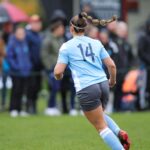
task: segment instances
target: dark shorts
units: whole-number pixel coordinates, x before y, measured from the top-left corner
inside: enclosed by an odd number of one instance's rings
[[[79,100],[80,105],[83,111],[90,111],[95,109],[101,105],[104,109],[108,101],[109,97],[109,86],[108,81],[105,81],[97,84],[95,84],[85,88],[78,92],[77,91],[77,96]]]

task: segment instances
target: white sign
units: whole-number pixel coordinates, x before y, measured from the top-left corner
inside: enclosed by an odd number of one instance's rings
[[[96,15],[96,16],[100,18],[107,19],[113,16],[114,15],[118,15],[116,16],[121,17],[121,10],[122,6],[121,4],[121,0],[90,0],[92,1],[86,0],[80,0],[82,1],[81,5],[82,4],[85,2],[89,2],[91,5],[93,9],[92,10]]]

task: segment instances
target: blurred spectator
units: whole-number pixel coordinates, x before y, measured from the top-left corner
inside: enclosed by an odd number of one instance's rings
[[[32,71],[31,76],[29,81],[30,85],[30,87],[29,85],[30,90],[28,94],[27,109],[31,114],[36,114],[37,112],[36,103],[38,96],[38,94],[41,88],[41,83],[42,79],[41,75],[42,65],[40,54],[41,52],[42,38],[40,34],[40,32],[42,28],[42,23],[40,17],[37,15],[33,15],[32,17],[31,15],[29,26],[30,27],[27,31],[26,29],[26,37],[29,49],[30,57],[32,64]]]
[[[2,73],[2,67],[4,58],[6,54],[5,49],[5,44],[3,38],[2,40],[2,35],[0,32],[0,73]],[[5,100],[3,98],[2,96],[1,107],[0,109],[4,110],[5,106]]]
[[[139,79],[140,71],[137,69],[133,69],[135,70],[131,70],[126,74],[122,88],[123,94],[122,100],[121,103],[121,110],[128,111],[135,111],[138,107],[138,96],[139,86],[138,82],[139,84]]]
[[[3,60],[6,54],[5,49],[5,44],[3,38],[2,40],[2,36],[0,32],[0,71],[2,71],[2,66]]]
[[[10,67],[8,62],[6,58],[4,58],[2,68],[2,96],[1,94],[2,98],[2,110],[4,111],[6,108],[6,100],[8,92],[8,87],[12,88],[11,87],[12,82],[10,76],[9,75],[10,71]],[[7,56],[7,48],[5,48],[6,52],[5,52]]]
[[[99,32],[99,31],[97,27],[95,26],[89,25],[86,30],[86,32],[87,36],[88,36],[94,39],[98,39],[98,38],[99,34],[98,36]]]
[[[48,115],[60,115],[60,111],[56,108],[56,98],[58,91],[60,88],[60,81],[55,80],[53,73],[55,63],[56,64],[58,53],[58,51],[61,45],[63,44],[64,40],[63,35],[64,37],[65,29],[63,21],[59,19],[57,20],[53,20],[51,21],[50,30],[52,31],[47,31],[47,34],[43,42],[42,51],[41,53],[42,57],[42,61],[45,68],[47,72],[48,76],[49,77],[50,77],[49,85],[51,89],[51,94],[48,103],[48,107],[45,111],[45,114]]]
[[[109,33],[107,29],[101,29],[100,31],[99,38],[100,36],[100,40],[104,46],[106,50],[109,54],[111,58],[115,61],[116,61],[118,52],[119,52],[118,47],[111,39],[110,41]],[[111,89],[110,98],[109,100],[105,111],[108,113],[112,113],[113,111],[113,91],[114,93],[113,89]],[[104,66],[105,71],[108,79],[109,79],[109,76],[107,68]]]
[[[97,18],[96,14],[91,10],[93,9],[92,6],[91,2],[86,2],[84,3],[83,3],[82,7],[82,11],[87,13],[87,14],[95,19],[96,18]]]
[[[118,48],[117,44],[115,43],[111,40],[110,39],[108,31],[106,29],[102,29],[100,32],[100,35],[99,33],[100,40],[109,54],[112,59],[116,62],[117,58],[117,55],[119,51]],[[109,79],[108,72],[106,69],[107,68],[105,68],[107,76]]]
[[[121,21],[117,23],[116,32],[116,33],[114,32],[112,37],[113,41],[117,44],[119,51],[117,55],[116,64],[118,70],[117,75],[117,83],[115,87],[114,98],[114,107],[115,111],[119,111],[121,110],[120,103],[121,105],[121,100],[123,95],[122,90],[122,86],[125,76],[128,71],[131,66],[132,68],[132,63],[134,60],[132,50],[132,48],[130,44],[127,39],[128,35],[128,27],[126,23]]]
[[[67,68],[65,72],[64,77],[62,80],[63,81],[57,81],[54,79],[53,72],[54,66],[56,62],[59,48],[62,44],[64,42],[70,39],[71,37],[69,33],[70,32],[66,32],[66,17],[64,13],[60,10],[56,10],[53,14],[51,20],[51,24],[50,26],[51,32],[48,31],[45,39],[43,44],[42,53],[43,63],[47,71],[48,75],[48,77],[50,73],[50,78],[49,85],[51,89],[51,95],[48,103],[48,107],[45,112],[48,115],[60,115],[60,111],[56,108],[56,100],[57,92],[60,90],[62,101],[62,112],[65,113],[70,113],[70,115],[77,115],[77,111],[75,109],[75,90],[74,85],[72,79],[71,73],[69,68]],[[69,90],[70,92],[70,112],[68,111],[67,94]]]
[[[146,89],[145,93],[147,94],[142,93],[145,95],[145,99],[146,99],[149,105],[149,109],[150,107],[150,17],[146,22],[146,28],[144,34],[141,34],[141,35],[138,41],[138,51],[139,57],[142,63],[143,68],[146,68],[146,73],[147,78],[145,84],[146,82]]]
[[[31,72],[32,66],[31,64],[29,50],[28,45],[25,39],[25,31],[23,27],[18,25],[15,30],[15,31],[14,35],[11,36],[8,43],[7,59],[9,63],[10,67],[10,70],[13,84],[11,96],[10,105],[10,114],[12,117],[16,117],[20,112],[20,115],[28,115],[24,112],[20,110],[22,110],[22,105],[21,101],[25,90],[29,90],[28,85],[26,85],[30,82],[28,80]]]
[[[71,73],[71,70],[67,67],[65,71],[64,76],[61,82],[61,89],[62,105],[63,113],[67,113],[69,112],[69,115],[74,116],[76,116],[78,113],[75,107],[75,98],[76,94],[74,84]],[[69,41],[67,40],[71,39],[71,35],[69,31],[66,31],[64,37],[65,41]],[[68,110],[68,104],[67,100],[68,96],[67,97],[68,91],[70,95],[69,100],[70,98],[70,102],[69,105],[70,103],[69,111]]]
[[[61,91],[62,103],[63,113],[68,113],[68,110],[67,103],[68,105],[67,100],[67,96],[68,98],[67,93],[69,90],[70,94],[70,105],[69,110],[70,108],[69,113],[69,115],[74,116],[78,115],[77,114],[77,112],[75,106],[75,96],[76,94],[73,81],[71,74],[71,72],[69,68],[66,68],[64,76],[61,82]]]
[[[72,78],[71,72],[69,68],[66,68],[64,76],[61,82],[60,83],[60,90],[62,101],[62,111],[63,113],[67,113],[69,112],[69,114],[74,116],[77,115],[77,112],[75,108],[75,91],[74,84]],[[71,36],[69,29],[70,30],[66,25],[67,25],[67,20],[66,16],[63,11],[59,10],[56,10],[52,16],[51,21],[54,22],[58,20],[62,21],[65,28],[65,31],[63,36],[64,40],[64,42],[65,42],[71,39],[72,38],[72,34]],[[67,98],[68,90],[70,93],[70,108],[69,106],[70,112],[68,109],[68,105]]]
[[[53,13],[51,19],[50,18],[50,23],[55,22],[59,21],[58,20],[63,22],[63,25],[66,26],[67,24],[67,20],[66,15],[62,10],[58,9],[56,9]]]
[[[2,81],[3,85],[2,90],[2,104],[3,110],[5,110],[5,106],[7,94],[8,94],[6,85],[8,82],[10,78],[9,77],[9,65],[6,58],[5,57],[3,63],[2,68],[2,72],[3,70],[2,77]],[[9,38],[10,35],[12,34],[14,26],[11,22],[6,22],[8,23],[4,23],[3,27],[2,30],[3,28],[2,38],[5,44],[5,53],[7,53],[7,46]]]
[[[8,43],[9,37],[13,31],[13,29],[14,25],[10,22],[6,23],[3,25],[3,33],[2,37],[6,45]]]
[[[124,40],[127,40],[128,36],[128,27],[127,23],[123,22],[124,21],[119,21],[117,24],[117,26],[116,33],[118,37]]]
[[[109,37],[112,41],[116,41],[117,37],[116,31],[117,29],[117,21],[115,21],[113,22],[108,24],[107,27],[107,28],[109,32]]]

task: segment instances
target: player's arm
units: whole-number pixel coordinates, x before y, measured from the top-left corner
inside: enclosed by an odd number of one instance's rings
[[[106,66],[108,70],[110,78],[109,81],[110,87],[113,87],[116,83],[116,66],[114,62],[109,55],[103,46],[102,45],[100,52],[100,58],[101,58],[103,62]]]
[[[108,57],[104,59],[103,60],[103,61],[107,68],[110,76],[109,82],[111,88],[112,87],[116,84],[116,66],[113,60],[109,57]]]
[[[59,51],[59,55],[58,58],[57,63],[54,69],[54,75],[56,79],[57,80],[61,80],[63,78],[63,74],[67,66],[69,60],[68,59],[68,55],[65,44],[63,44],[60,49]]]
[[[61,63],[57,63],[54,69],[54,75],[56,80],[61,80],[63,78],[63,74],[67,66],[66,64]]]

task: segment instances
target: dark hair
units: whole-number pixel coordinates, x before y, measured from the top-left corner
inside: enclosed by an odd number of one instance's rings
[[[13,32],[13,33],[17,33],[15,32],[19,29],[25,29],[24,25],[22,24],[18,24],[14,27]]]
[[[75,16],[71,19],[70,24],[73,26],[76,33],[80,33],[84,32],[86,27],[87,27],[88,24],[92,24],[93,25],[98,26],[102,25],[100,26],[105,26],[109,23],[110,23],[114,21],[118,19],[116,18],[118,17],[114,16],[110,19],[106,20],[97,19],[93,19],[92,17],[87,15],[87,13],[83,12],[79,13],[81,14]]]
[[[50,29],[52,32],[56,30],[54,29],[56,29],[60,26],[63,25],[64,27],[64,25],[63,21],[60,20],[56,21],[52,23],[51,22]]]

